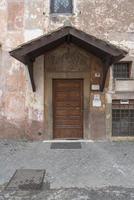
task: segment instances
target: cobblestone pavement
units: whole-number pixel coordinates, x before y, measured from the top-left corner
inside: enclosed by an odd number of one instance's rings
[[[43,190],[40,192],[35,191],[27,192],[23,191],[13,192],[1,192],[0,196],[0,200],[134,200],[134,189],[129,189],[118,187],[105,187],[107,188],[94,189],[90,189],[86,188],[86,189],[75,188],[67,189],[49,190]]]
[[[82,142],[82,149],[61,149],[59,150],[50,148],[50,143],[38,142],[22,142],[2,140],[0,142],[0,183],[1,187],[0,200],[37,200],[100,200],[134,200],[134,142]],[[46,169],[46,175],[44,181],[44,189],[39,192],[35,191],[29,192],[16,191],[8,192],[3,191],[3,187],[9,180],[14,173],[16,169]]]

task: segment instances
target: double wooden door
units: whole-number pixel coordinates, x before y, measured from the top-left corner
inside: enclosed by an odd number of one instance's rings
[[[54,138],[65,139],[78,139],[83,137],[83,80],[81,79],[54,79],[53,82],[53,130]]]

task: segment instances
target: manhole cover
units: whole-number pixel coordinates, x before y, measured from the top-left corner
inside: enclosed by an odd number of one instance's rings
[[[81,149],[81,143],[79,142],[54,142],[56,143],[51,143],[51,149]]]
[[[25,169],[18,169],[20,170],[16,170],[16,171],[5,188],[7,190],[40,190],[42,187],[45,174],[45,170],[41,170]]]

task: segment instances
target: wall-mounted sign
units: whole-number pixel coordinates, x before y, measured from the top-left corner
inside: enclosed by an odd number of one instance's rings
[[[98,84],[92,84],[91,86],[91,90],[98,91],[100,90],[100,85]]]
[[[120,100],[120,104],[129,104],[129,100],[123,99],[125,100]]]
[[[101,102],[100,95],[98,94],[96,95],[94,95],[93,100],[93,107],[101,107],[102,103]]]

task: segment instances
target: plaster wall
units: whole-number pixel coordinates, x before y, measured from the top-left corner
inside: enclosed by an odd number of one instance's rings
[[[9,56],[9,51],[13,48],[29,40],[60,27],[69,22],[70,23],[77,28],[97,37],[108,41],[118,46],[123,48],[129,52],[127,57],[125,59],[129,61],[134,61],[134,24],[133,20],[134,16],[133,11],[134,1],[130,0],[78,0],[74,0],[74,12],[70,15],[60,15],[50,14],[50,0],[0,0],[0,28],[1,32],[0,37],[0,112],[0,137],[7,138],[20,138],[39,139],[43,139],[41,132],[45,129],[43,119],[44,108],[43,101],[44,96],[43,71],[43,58],[41,57],[36,60],[35,65],[40,66],[34,70],[36,82],[37,90],[35,94],[32,91],[29,80],[27,68],[22,64]],[[126,91],[121,94],[116,92],[113,83],[112,68],[109,72],[107,79],[107,86],[102,98],[110,106],[113,98],[117,99],[122,97],[129,98],[134,98],[134,94],[133,87],[131,92]],[[109,108],[105,118],[110,119],[111,113]],[[131,78],[134,79],[134,65],[132,62],[132,69]],[[128,88],[131,82],[126,83],[126,88]],[[120,85],[122,91],[124,87]]]

